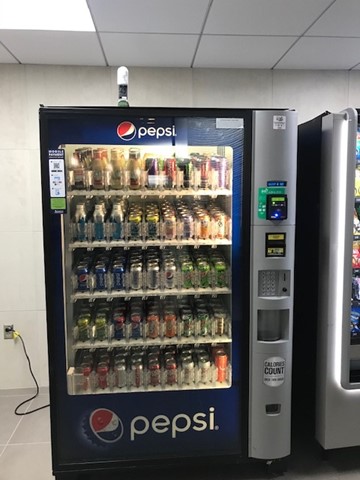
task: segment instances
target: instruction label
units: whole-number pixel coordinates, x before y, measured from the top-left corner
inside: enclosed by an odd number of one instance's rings
[[[286,116],[284,115],[274,115],[273,118],[273,129],[276,130],[285,130],[286,128]]]
[[[286,362],[284,358],[280,357],[274,357],[276,356],[267,358],[264,362],[263,375],[263,381],[265,385],[272,387],[278,387],[284,383],[285,375],[285,370]]]
[[[49,164],[50,195],[50,207],[53,213],[65,213],[66,209],[66,198],[65,175],[65,153],[63,149],[55,149],[53,150],[49,150],[48,154]]]

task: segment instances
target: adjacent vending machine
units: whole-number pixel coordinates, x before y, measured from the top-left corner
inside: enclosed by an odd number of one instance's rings
[[[316,363],[316,438],[324,449],[330,449],[360,445],[360,419],[359,415],[360,389],[360,244],[360,135],[358,129],[358,112],[351,108],[339,113],[326,113],[299,127],[299,167],[298,202],[307,195],[308,208],[303,209],[303,215],[298,224],[307,224],[307,230],[299,230],[298,250],[302,248],[302,265],[300,250],[297,251],[296,290],[302,309],[302,317],[295,315],[296,321],[306,333],[303,337],[303,346],[310,352],[311,348],[305,337],[312,343],[311,336],[317,332],[316,354],[312,356]],[[306,252],[315,252],[319,262],[306,261]],[[296,305],[295,312],[301,312]]]
[[[228,459],[254,458],[271,462],[290,455],[293,276],[295,225],[297,114],[289,110],[228,110],[149,108],[77,108],[40,107],[40,120],[46,290],[49,355],[53,474],[59,479],[95,471],[115,471],[126,466],[210,462]]]

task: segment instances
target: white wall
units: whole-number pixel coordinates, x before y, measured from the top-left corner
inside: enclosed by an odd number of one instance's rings
[[[4,65],[0,65],[0,204],[1,214],[0,229],[0,389],[23,388],[34,386],[19,341],[3,340],[2,325],[13,323],[23,336],[32,362],[34,372],[41,387],[48,384],[42,236],[39,149],[38,109],[40,104],[51,106],[59,105],[74,106],[90,105],[97,106],[117,105],[116,69],[110,68]],[[225,107],[254,108],[286,107],[297,109],[300,123],[328,110],[335,111],[351,106],[360,107],[360,72],[330,71],[280,71],[212,69],[164,69],[130,68],[129,102],[134,106]]]

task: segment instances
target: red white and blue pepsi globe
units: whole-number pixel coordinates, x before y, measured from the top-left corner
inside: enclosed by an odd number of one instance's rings
[[[135,137],[136,133],[136,127],[132,124],[134,123],[127,121],[123,121],[125,122],[120,123],[117,128],[117,134],[122,140],[129,141],[133,139]]]
[[[108,443],[112,443],[120,440],[122,436],[124,431],[122,422],[118,416],[112,411],[104,408],[100,408],[93,411],[90,416],[89,421],[90,428],[95,437],[103,442]]]

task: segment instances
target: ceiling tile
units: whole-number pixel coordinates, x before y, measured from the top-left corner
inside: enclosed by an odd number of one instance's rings
[[[225,68],[262,68],[266,69],[271,68],[286,51],[296,39],[296,37],[276,37],[254,36],[232,36],[210,35],[203,35],[195,58],[194,67]]]
[[[97,33],[80,32],[34,31],[4,30],[0,30],[0,40],[15,56],[22,64],[43,64],[66,65],[75,65],[106,66],[105,61],[97,37]]]
[[[107,32],[132,33],[136,32],[145,33],[200,33],[205,19],[209,4],[209,0],[130,0],[107,0],[105,6],[103,0],[88,0],[88,4],[91,11],[96,28],[100,32]]]
[[[204,33],[256,35],[301,35],[322,12],[330,5],[333,0],[223,0],[214,0],[205,26]]]
[[[360,0],[337,0],[306,33],[307,36],[327,36],[360,37]]]
[[[308,37],[303,37],[292,48],[279,63],[275,68],[284,69],[337,69],[348,70],[360,62],[360,38],[348,38]]]
[[[0,63],[4,63],[8,64],[13,63],[18,63],[14,56],[10,54],[4,46],[0,44]]]
[[[190,67],[196,47],[198,39],[198,35],[181,35],[139,34],[101,33],[100,37],[108,64],[111,66],[117,66],[121,65],[147,67]]]

